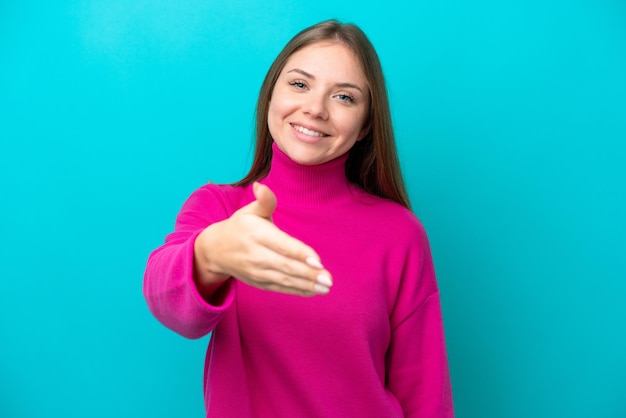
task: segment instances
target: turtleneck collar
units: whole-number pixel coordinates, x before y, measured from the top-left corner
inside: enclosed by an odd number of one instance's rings
[[[272,189],[276,195],[279,206],[320,206],[338,202],[342,198],[350,195],[349,190],[350,186],[345,174],[345,164],[349,153],[347,153],[333,160],[317,165],[303,165],[296,162],[278,148],[275,141],[272,145],[272,156],[270,172],[262,182]]]

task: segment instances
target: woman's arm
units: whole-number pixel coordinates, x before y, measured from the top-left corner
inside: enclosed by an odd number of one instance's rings
[[[404,266],[402,282],[394,308],[391,321],[392,331],[390,346],[387,357],[387,380],[389,388],[399,400],[406,418],[450,418],[454,416],[451,385],[446,350],[442,314],[431,254],[426,235],[422,229],[417,245],[410,250]]]
[[[327,294],[332,283],[330,273],[324,269],[317,254],[312,248],[278,229],[271,221],[271,216],[276,206],[276,196],[265,186],[255,183],[253,199],[250,203],[243,201],[244,192],[240,189],[238,207],[230,208],[230,203],[218,186],[212,185],[201,188],[189,198],[178,215],[174,232],[167,236],[165,244],[153,252],[149,257],[144,280],[144,294],[152,312],[164,325],[189,338],[197,338],[210,332],[233,301],[236,286],[233,278],[252,286],[267,290],[303,296]]]
[[[198,273],[195,261],[195,244],[198,237],[207,227],[228,217],[229,211],[223,195],[218,191],[218,186],[210,185],[199,189],[193,193],[185,203],[177,217],[174,231],[166,237],[165,243],[150,254],[144,276],[143,292],[150,309],[157,319],[167,327],[188,338],[198,338],[212,331],[228,308],[233,302],[235,289],[232,280],[225,277],[209,289],[205,286],[198,286]]]

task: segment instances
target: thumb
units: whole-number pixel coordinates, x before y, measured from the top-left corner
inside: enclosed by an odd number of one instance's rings
[[[275,194],[266,186],[258,182],[254,182],[253,189],[255,200],[249,204],[244,208],[244,212],[256,215],[271,220],[271,217],[276,207],[277,202]]]

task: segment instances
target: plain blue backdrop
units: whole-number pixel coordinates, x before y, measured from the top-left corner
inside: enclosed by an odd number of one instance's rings
[[[402,2],[322,1],[311,2],[265,1],[66,0],[54,1],[0,1],[0,238],[0,416],[9,418],[88,417],[203,417],[202,374],[207,338],[191,342],[162,327],[149,313],[140,290],[146,258],[172,228],[175,215],[186,197],[205,182],[232,182],[241,178],[250,164],[255,100],[264,74],[280,49],[298,30],[324,19],[335,18],[360,24],[377,48],[386,74],[402,164],[415,211],[429,232],[441,290],[457,416],[463,418],[626,417],[626,241],[626,5],[620,1],[547,0]]]

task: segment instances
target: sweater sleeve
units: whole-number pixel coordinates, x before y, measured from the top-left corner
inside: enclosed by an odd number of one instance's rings
[[[445,345],[443,322],[439,296],[429,244],[424,230],[420,227],[419,238],[415,245],[407,250],[404,263],[402,279],[391,319],[392,334],[387,359],[387,379],[389,388],[399,400],[406,418],[450,418],[454,417],[451,385]]]
[[[144,277],[143,292],[149,308],[155,317],[165,326],[187,338],[200,338],[213,330],[223,315],[233,303],[235,288],[232,278],[227,280],[220,288],[220,298],[215,301],[206,301],[200,294],[194,282],[194,243],[197,236],[209,225],[227,218],[230,214],[217,186],[209,185],[196,190],[184,204],[177,217],[174,231],[167,236],[163,245],[152,252],[148,259]]]

